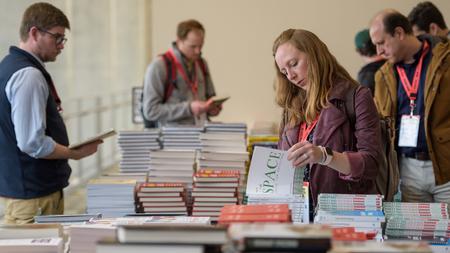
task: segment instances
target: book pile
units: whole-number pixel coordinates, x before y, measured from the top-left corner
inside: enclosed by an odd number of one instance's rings
[[[237,133],[244,133],[244,135],[247,131],[247,127],[246,123],[233,123],[213,122],[206,122],[204,126],[205,128],[205,132],[210,133],[215,132],[228,133],[232,132]]]
[[[200,134],[200,140],[202,144],[202,148],[198,162],[198,169],[230,170],[237,170],[240,172],[239,193],[239,203],[241,203],[243,198],[246,184],[247,164],[249,158],[248,153],[246,150],[246,136],[245,132],[208,132]]]
[[[201,148],[199,137],[201,131],[203,131],[203,127],[182,125],[175,125],[173,126],[166,126],[162,127],[161,136],[163,147],[165,149],[172,149],[181,150],[179,149],[188,150],[197,150]]]
[[[149,216],[147,217],[127,217],[109,218],[93,220],[84,224],[72,225],[69,227],[70,243],[70,253],[96,253],[96,245],[99,241],[110,238],[117,238],[117,225],[127,225],[158,224],[195,224],[206,225],[210,224],[209,218],[205,217],[170,216]]]
[[[135,192],[135,207],[137,213],[144,213],[152,215],[187,215],[188,211],[185,199],[185,185],[178,183],[150,183],[146,182],[144,183],[136,183]]]
[[[192,177],[194,170],[195,159],[196,153],[194,150],[164,150],[152,151],[150,154],[150,160],[147,182],[170,183],[181,183],[185,184],[189,188],[191,188],[192,182]]]
[[[213,253],[217,252],[221,252],[222,245],[226,242],[226,228],[220,227],[214,227],[209,225],[193,224],[152,224],[151,223],[138,225],[119,225],[117,229],[117,241],[113,242],[100,242],[97,246],[97,252],[101,253],[106,252],[162,252],[197,253],[209,252]]]
[[[304,200],[307,198],[307,184],[305,192],[303,185],[303,178],[304,170],[301,168],[294,168],[291,162],[287,160],[287,152],[285,151],[261,147],[256,147],[253,154],[248,175],[246,193],[246,204],[270,204],[285,203],[289,205],[293,216],[292,218],[295,223],[309,223],[308,212],[303,210],[308,207],[309,202]]]
[[[261,222],[268,223],[272,222],[283,223],[288,223],[292,222],[291,215],[291,211],[287,204],[262,204],[260,205],[227,205],[223,207],[220,213],[218,220],[218,224],[223,225],[228,225],[233,223],[252,222]]]
[[[121,156],[119,167],[121,172],[146,172],[148,169],[150,158],[149,156],[150,150],[155,150],[160,149],[160,144],[158,143],[159,131],[158,129],[145,129],[147,130],[129,131],[120,131],[118,136],[117,141]]]
[[[89,180],[87,187],[87,214],[96,214],[101,213],[105,217],[118,217],[135,212],[134,203],[134,197],[133,193],[136,184],[136,180],[124,180],[106,177],[99,177],[101,178]]]
[[[193,205],[192,216],[210,216],[212,221],[217,221],[217,219],[223,206],[237,204],[238,200],[237,195],[237,189],[239,181],[239,171],[235,170],[222,170],[200,169],[194,176],[194,186],[192,191]]]
[[[391,202],[384,202],[384,209],[387,220],[385,235],[388,239],[406,239],[421,240],[429,242],[433,244],[438,244],[447,245],[450,237],[450,221],[448,215],[448,203],[413,203]]]
[[[327,224],[333,227],[346,227],[355,228],[352,231],[348,230],[348,233],[344,233],[340,234],[338,240],[350,240],[362,238],[382,240],[382,225],[385,221],[385,217],[382,208],[382,195],[343,194],[327,194],[323,193],[318,195],[318,201],[316,213],[314,219],[314,223]]]
[[[299,225],[274,223],[235,223],[230,225],[228,232],[228,241],[224,248],[224,253],[253,252],[275,252],[326,253],[331,247],[331,229],[320,225],[307,225],[303,224]]]

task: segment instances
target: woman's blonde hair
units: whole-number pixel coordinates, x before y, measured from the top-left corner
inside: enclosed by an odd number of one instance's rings
[[[307,80],[309,87],[307,92],[293,84],[280,71],[275,61],[275,67],[277,75],[276,94],[276,103],[284,109],[288,116],[286,124],[291,126],[305,121],[309,124],[313,121],[323,108],[327,106],[329,93],[334,82],[339,79],[348,80],[355,83],[353,79],[343,67],[339,64],[334,56],[329,51],[326,45],[314,34],[306,30],[298,29],[288,29],[280,34],[273,44],[273,57],[281,44],[288,43],[294,46],[300,51],[306,54],[307,58]]]

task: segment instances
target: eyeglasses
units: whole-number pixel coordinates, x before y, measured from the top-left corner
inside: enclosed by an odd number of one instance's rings
[[[50,35],[55,39],[56,45],[63,45],[67,42],[67,38],[64,37],[66,36],[59,34],[50,32],[46,30],[39,28],[37,28],[38,30],[42,32]]]

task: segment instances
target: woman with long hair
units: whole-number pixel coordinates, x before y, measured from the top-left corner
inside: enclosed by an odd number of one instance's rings
[[[337,61],[335,57],[330,53],[326,45],[313,33],[305,30],[290,29],[283,32],[275,41],[273,47],[273,53],[277,75],[277,86],[276,103],[284,109],[283,118],[281,126],[279,148],[288,151],[288,159],[292,161],[295,167],[306,167],[305,180],[310,181],[310,190],[313,201],[313,206],[316,206],[318,194],[323,193],[371,194],[376,192],[375,180],[381,155],[379,118],[372,97],[370,90],[359,85]],[[350,119],[346,107],[350,96],[353,96],[353,106],[356,119],[353,124]]]

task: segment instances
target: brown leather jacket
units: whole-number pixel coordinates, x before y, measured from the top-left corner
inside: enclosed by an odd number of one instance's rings
[[[313,144],[328,147],[337,152],[344,152],[348,157],[351,167],[351,175],[346,175],[342,174],[333,169],[323,165],[313,164],[311,168],[311,172],[310,184],[314,207],[319,193],[369,194],[377,193],[374,181],[378,172],[378,162],[381,156],[380,133],[379,120],[370,90],[364,87],[360,87],[355,94],[355,105],[356,123],[354,127],[351,127],[345,107],[345,98],[349,89],[352,84],[346,81],[340,81],[335,83],[330,93],[329,98],[330,103],[328,107],[322,110],[320,117],[313,134]],[[286,150],[296,143],[298,139],[299,124],[293,127],[284,126],[279,145],[280,149]],[[352,151],[351,144],[353,134],[356,138],[356,144],[357,152]]]
[[[438,185],[444,184],[450,181],[450,46],[448,42],[444,43],[441,42],[434,45],[432,52],[432,57],[429,64],[425,84],[425,115],[421,115],[424,119],[425,133],[430,157],[432,161],[436,183]],[[375,103],[380,114],[384,116],[390,116],[394,119],[393,124],[393,128],[395,125],[395,117],[397,113],[397,91],[398,83],[394,71],[394,67],[392,63],[386,62],[375,75]]]

